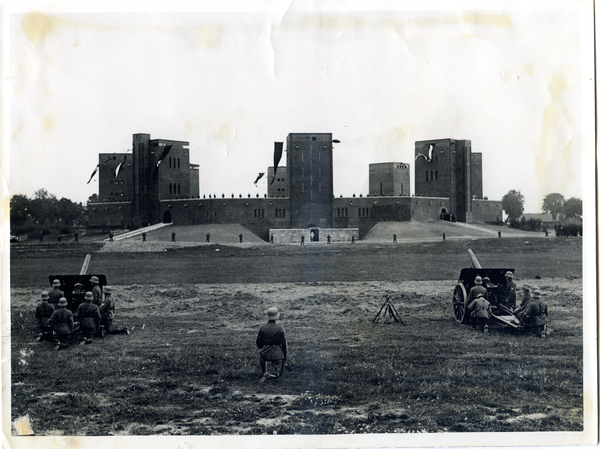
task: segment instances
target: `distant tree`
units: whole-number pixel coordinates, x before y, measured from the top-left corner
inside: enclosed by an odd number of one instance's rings
[[[28,214],[29,199],[24,195],[18,194],[12,196],[10,200],[10,222],[11,226],[20,226],[25,224],[27,220]]]
[[[565,218],[580,217],[582,216],[582,200],[578,198],[572,197],[564,202],[564,210]]]
[[[518,218],[523,214],[524,208],[524,198],[520,191],[511,190],[503,196],[502,201],[502,207],[504,211],[507,215],[507,222],[513,223],[517,222]]]
[[[88,198],[87,203],[95,203],[100,202],[100,199],[98,195],[94,193]]]
[[[544,197],[542,207],[542,211],[545,213],[550,213],[554,222],[555,224],[558,213],[563,212],[563,209],[565,201],[563,195],[559,193],[550,193]]]

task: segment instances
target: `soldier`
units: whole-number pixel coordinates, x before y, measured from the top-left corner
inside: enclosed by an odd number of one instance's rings
[[[114,236],[112,232],[109,232],[109,242],[113,242],[114,241],[113,238]]]
[[[205,242],[207,243],[210,243],[210,233],[208,233],[206,234],[206,238]]]
[[[475,286],[472,287],[468,295],[466,306],[469,307],[470,304],[476,299],[479,294],[482,294],[487,301],[488,299],[488,293],[486,288],[482,284],[482,279],[480,276],[476,276],[475,281]]]
[[[84,335],[84,339],[80,344],[92,344],[92,339],[100,323],[101,316],[98,307],[92,302],[94,298],[92,292],[86,292],[85,297],[85,302],[79,305],[77,312],[78,321],[80,322],[80,326]]]
[[[145,242],[146,242],[146,234],[144,231],[142,234],[142,241]]]
[[[506,282],[502,289],[503,297],[501,304],[507,307],[511,310],[514,310],[516,306],[516,292],[517,286],[513,279],[513,273],[510,271],[506,271],[505,276]]]
[[[78,233],[76,230],[74,233],[74,242],[76,242],[77,244],[78,240]]]
[[[52,335],[52,329],[49,322],[54,312],[54,308],[48,301],[49,297],[48,292],[44,291],[41,295],[41,303],[37,307],[35,316],[38,322],[40,329],[40,333],[36,340],[36,341],[40,341]]]
[[[58,303],[58,309],[54,311],[49,321],[49,323],[55,334],[57,342],[56,350],[67,347],[68,345],[69,339],[73,330],[74,322],[72,312],[66,308],[67,304],[66,298],[62,297]]]
[[[93,298],[93,304],[94,304],[99,307],[101,305],[102,301],[102,291],[99,285],[99,281],[98,277],[94,276],[92,276],[90,280],[93,286],[92,290]]]
[[[287,355],[287,346],[285,332],[282,326],[276,324],[276,320],[279,319],[279,313],[277,307],[270,307],[267,312],[268,323],[260,327],[256,342],[256,344],[259,350],[262,373],[260,382],[264,382],[268,377],[279,378],[283,373],[285,362]],[[275,371],[275,374],[269,373],[267,361]]]
[[[547,322],[548,311],[547,310],[547,304],[542,299],[542,294],[540,290],[537,289],[532,292],[532,299],[524,313],[524,316],[529,319],[533,331],[535,335],[542,338],[546,338]]]
[[[485,298],[481,292],[472,303],[467,307],[471,312],[470,317],[471,315],[473,329],[476,329],[478,325],[482,325],[482,329],[483,333],[488,333],[488,329],[489,315],[491,311],[490,304]]]
[[[76,283],[73,287],[73,289],[71,295],[71,310],[77,310],[80,304],[84,302],[85,292],[83,285],[80,283]]]
[[[444,241],[446,241],[446,236],[444,231],[442,234],[443,240]]]
[[[43,231],[40,231],[39,237],[39,241],[42,242],[43,242]]]
[[[537,287],[527,284],[523,284],[523,297],[521,301],[519,306],[513,313],[523,324],[527,324],[524,321],[525,317],[525,313],[524,313],[528,306],[532,298],[531,291],[538,289]]]
[[[304,235],[301,235],[301,245],[304,245],[305,238]]]
[[[171,235],[171,242],[176,242],[176,233],[173,231]]]
[[[356,236],[352,235],[351,244],[355,244],[355,237]]]
[[[104,300],[99,309],[101,315],[101,319],[100,324],[104,326],[107,334],[129,334],[129,330],[125,327],[119,328],[113,328],[113,321],[115,310],[115,306],[116,302],[112,295],[112,287],[108,286],[104,286]]]
[[[274,242],[274,236],[272,233],[270,236],[270,243],[273,244]]]
[[[327,235],[327,243],[328,245],[331,244],[331,236],[329,235]]]
[[[49,293],[49,303],[53,305],[55,309],[61,297],[64,297],[64,292],[58,288],[62,285],[61,284],[60,280],[56,279],[54,279],[52,284],[53,288]]]
[[[243,241],[243,236],[240,232],[239,237],[239,243],[242,243]]]
[[[397,243],[397,235],[395,234],[393,234],[393,243]]]

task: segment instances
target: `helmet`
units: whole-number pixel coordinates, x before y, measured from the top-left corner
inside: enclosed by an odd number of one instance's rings
[[[61,284],[60,280],[56,279],[54,280],[53,281],[52,286],[55,287],[60,287],[61,285]]]
[[[47,300],[49,299],[49,295],[48,292],[44,291],[43,293],[42,291],[41,298],[43,300]]]
[[[513,273],[511,271],[507,271],[505,274],[505,276],[509,278],[513,278]]]
[[[90,282],[95,283],[99,283],[99,281],[98,277],[94,276],[93,275],[90,279]]]
[[[275,320],[279,319],[279,313],[277,308],[276,307],[272,307],[267,310],[267,318],[270,320]]]
[[[108,286],[105,286],[103,290],[105,294],[111,294],[113,290],[112,287]]]
[[[60,307],[68,306],[67,305],[67,299],[65,297],[61,297],[59,300],[58,305]]]
[[[475,284],[480,285],[482,284],[482,278],[480,276],[476,276],[475,280]]]
[[[89,301],[93,300],[93,296],[92,292],[88,291],[89,292],[86,292],[85,296],[85,300],[88,301]]]

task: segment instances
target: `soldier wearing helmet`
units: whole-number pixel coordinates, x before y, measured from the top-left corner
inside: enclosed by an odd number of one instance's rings
[[[502,297],[501,304],[505,306],[511,310],[514,310],[516,306],[516,292],[517,286],[513,279],[513,274],[510,270],[505,273],[505,278],[506,280],[502,288]]]
[[[479,324],[482,328],[483,333],[488,333],[488,326],[489,318],[491,311],[490,304],[481,292],[472,303],[467,307],[471,312],[470,317],[471,315],[473,329],[476,329]]]
[[[512,313],[524,324],[525,315],[524,313],[532,299],[531,291],[538,290],[538,287],[525,283],[522,288],[523,290],[523,295],[519,307]]]
[[[48,302],[54,306],[55,309],[60,299],[60,298],[64,297],[64,293],[61,289],[60,291],[61,284],[60,280],[57,279],[53,280],[52,285],[53,289],[48,293],[49,297]]]
[[[84,340],[79,344],[90,344],[97,329],[100,323],[101,316],[98,307],[93,302],[93,296],[92,292],[86,292],[85,297],[85,302],[79,305],[77,312],[77,316],[80,323],[81,329],[84,335]]]
[[[476,299],[479,294],[482,294],[485,299],[488,300],[488,292],[486,288],[482,284],[482,278],[479,276],[475,276],[475,284],[469,292],[467,300],[466,307],[468,308],[471,303]]]
[[[52,332],[52,329],[50,325],[50,319],[54,312],[54,307],[48,302],[49,296],[48,292],[44,291],[41,295],[41,302],[37,307],[35,316],[38,322],[40,329],[40,333],[36,340],[36,341],[40,341],[50,336]]]
[[[115,310],[116,301],[112,296],[113,289],[109,286],[105,286],[104,291],[104,299],[99,309],[101,316],[101,325],[103,325],[107,334],[129,334],[127,327],[117,328],[113,326],[113,321]]]
[[[99,281],[98,277],[94,276],[93,276],[89,279],[93,286],[92,289],[93,298],[92,303],[99,307],[101,305],[102,301],[102,291],[99,285]]]
[[[264,382],[268,377],[279,378],[283,373],[287,351],[287,346],[285,332],[282,326],[277,324],[276,321],[279,317],[279,313],[277,307],[272,307],[267,310],[267,316],[268,322],[260,327],[256,342],[259,351],[261,367],[263,375],[260,382]],[[276,373],[269,373],[267,364],[271,365]]]
[[[543,338],[546,338],[547,321],[548,312],[547,305],[543,300],[541,291],[537,289],[532,292],[532,299],[524,313],[525,317],[529,319],[532,329],[536,336]]]
[[[54,349],[57,350],[68,346],[69,339],[73,330],[74,322],[72,312],[66,308],[67,304],[67,298],[61,297],[58,303],[58,309],[54,311],[54,312],[50,319],[49,323],[52,328],[57,339],[57,345]]]

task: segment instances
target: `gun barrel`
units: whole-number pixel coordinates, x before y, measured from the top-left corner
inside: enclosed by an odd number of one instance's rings
[[[467,249],[467,252],[471,260],[473,267],[478,269],[482,268],[480,264],[475,255],[471,249]]]
[[[80,275],[84,275],[88,274],[89,266],[91,258],[91,254],[87,254],[86,256],[80,272]]]

